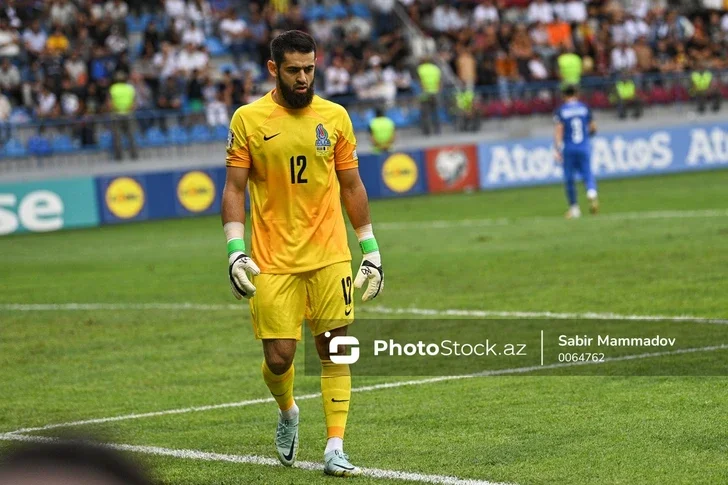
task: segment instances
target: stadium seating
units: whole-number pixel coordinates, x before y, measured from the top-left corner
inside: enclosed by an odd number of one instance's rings
[[[189,143],[189,137],[187,133],[183,127],[179,126],[175,126],[169,130],[168,139],[173,145],[184,145]]]
[[[74,143],[72,139],[67,135],[61,134],[53,138],[52,143],[52,149],[54,153],[70,153],[77,150],[78,148]]]
[[[53,151],[51,143],[49,139],[43,136],[39,135],[34,135],[29,138],[27,145],[27,149],[29,154],[33,156],[42,157],[48,156],[52,155]]]
[[[191,142],[202,142],[204,143],[212,141],[212,137],[209,128],[205,125],[198,124],[193,126],[190,132],[189,138]]]
[[[13,158],[17,158],[24,157],[28,154],[26,149],[21,142],[15,139],[10,139],[3,148],[2,153],[4,157]]]

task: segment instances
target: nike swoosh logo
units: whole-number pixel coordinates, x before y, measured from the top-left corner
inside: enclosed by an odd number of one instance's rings
[[[338,464],[333,464],[336,466],[342,469],[347,470],[353,470],[356,468],[354,467],[349,467]]]
[[[331,401],[337,403],[345,402],[349,402],[349,399],[345,400],[339,400],[332,398]]]
[[[297,436],[294,436],[289,453],[286,455],[284,455],[284,459],[287,461],[291,461],[292,457],[293,459],[294,450],[296,442]]]
[[[268,141],[277,136],[281,134],[280,132],[271,136],[265,136],[263,137],[264,141]]]
[[[347,309],[349,310],[345,309],[345,316],[349,316],[351,313],[353,309],[351,308]]]

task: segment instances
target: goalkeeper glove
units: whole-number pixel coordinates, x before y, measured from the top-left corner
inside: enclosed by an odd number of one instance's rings
[[[371,231],[371,226],[369,224],[367,237],[360,241],[360,248],[362,249],[363,257],[354,282],[355,288],[361,288],[364,284],[368,282],[366,289],[362,297],[362,301],[366,302],[377,297],[384,287],[383,272],[380,253],[376,242]],[[357,233],[363,232],[359,229]]]
[[[260,274],[260,270],[252,259],[244,253],[239,251],[232,253],[229,257],[229,274],[231,290],[236,299],[241,300],[243,297],[250,300],[255,294],[256,288],[249,279],[247,273],[254,275]]]
[[[255,275],[260,274],[260,270],[253,260],[245,254],[245,246],[243,238],[244,232],[244,227],[243,223],[237,222],[229,222],[224,225],[224,229],[227,241],[227,247],[229,262],[229,277],[231,290],[236,299],[241,300],[243,297],[249,299],[253,297],[256,291],[255,287],[248,278],[248,273]]]

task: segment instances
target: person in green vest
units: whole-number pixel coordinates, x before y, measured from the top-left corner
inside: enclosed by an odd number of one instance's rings
[[[422,93],[420,97],[421,117],[422,127],[424,135],[429,135],[433,130],[437,134],[441,133],[438,113],[438,108],[439,104],[438,100],[441,89],[441,80],[442,74],[440,69],[437,65],[433,63],[430,57],[426,56],[417,68],[417,73],[422,89]]]
[[[122,160],[122,135],[125,135],[128,141],[131,157],[133,159],[138,159],[138,153],[135,140],[135,124],[133,116],[136,106],[135,100],[136,94],[134,86],[127,82],[127,75],[122,71],[117,71],[114,76],[114,82],[109,88],[108,106],[107,106],[111,119],[111,129],[113,137],[113,142],[114,158],[117,160]]]
[[[558,74],[562,84],[562,86],[580,86],[583,70],[583,62],[581,57],[576,53],[572,45],[565,45],[561,50],[561,54],[557,57]]]
[[[386,116],[384,110],[381,108],[376,108],[375,112],[376,116],[371,121],[369,125],[370,135],[374,153],[378,154],[384,152],[388,152],[396,139],[395,128],[395,124],[393,120]]]
[[[706,105],[709,100],[711,103],[712,112],[719,112],[721,105],[721,93],[715,82],[715,77],[705,61],[702,61],[697,69],[692,72],[690,76],[691,84],[691,88],[690,92],[697,102],[697,112],[703,114],[706,110]]]
[[[633,109],[633,114],[634,118],[640,118],[642,114],[642,101],[639,95],[636,83],[627,71],[623,71],[618,78],[615,84],[615,87],[618,115],[620,119],[627,119],[629,107]]]
[[[457,125],[459,130],[465,132],[469,131],[478,132],[480,125],[480,119],[476,104],[476,98],[475,93],[472,88],[465,88],[457,91],[455,95],[455,103],[457,110]]]

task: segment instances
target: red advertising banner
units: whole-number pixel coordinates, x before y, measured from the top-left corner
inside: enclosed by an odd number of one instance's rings
[[[461,146],[451,146],[432,148],[425,150],[425,159],[429,192],[455,192],[469,190],[478,190],[479,184],[477,150],[475,145],[463,145]]]

